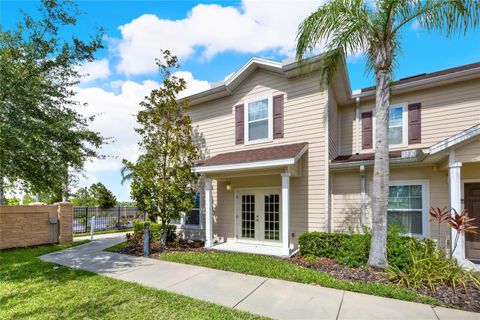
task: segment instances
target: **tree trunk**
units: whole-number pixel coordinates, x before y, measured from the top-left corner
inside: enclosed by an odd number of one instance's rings
[[[2,177],[0,177],[0,205],[4,205],[5,203],[5,199],[4,182],[4,178]]]
[[[372,206],[372,234],[370,251],[368,265],[372,267],[384,269],[387,267],[387,214],[388,202],[389,180],[389,112],[391,64],[391,52],[389,45],[383,45],[377,51],[375,64],[376,86],[376,110],[375,149],[373,185]]]

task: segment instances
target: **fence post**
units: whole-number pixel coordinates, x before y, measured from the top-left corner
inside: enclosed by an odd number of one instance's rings
[[[121,214],[120,210],[120,206],[117,206],[117,228],[121,227],[120,226]]]
[[[86,206],[85,209],[85,232],[88,232],[88,206]]]
[[[144,256],[149,256],[150,254],[150,240],[149,225],[146,221],[144,224],[144,241],[143,250]]]
[[[91,221],[90,237],[90,240],[93,241],[94,233],[94,229],[95,229],[94,225],[95,221],[95,215],[93,215]]]

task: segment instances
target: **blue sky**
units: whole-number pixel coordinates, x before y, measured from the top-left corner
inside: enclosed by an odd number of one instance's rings
[[[91,75],[77,87],[79,100],[89,103],[89,107],[81,111],[86,114],[100,114],[92,127],[106,136],[116,137],[116,142],[104,147],[103,152],[111,157],[105,160],[87,164],[86,176],[80,183],[88,185],[94,182],[102,182],[114,192],[119,200],[129,200],[128,186],[121,186],[119,169],[122,157],[134,160],[137,155],[134,116],[144,95],[157,86],[159,81],[153,59],[159,56],[159,49],[167,48],[179,56],[183,71],[180,75],[187,79],[189,93],[208,88],[208,83],[222,80],[242,66],[252,55],[281,60],[293,55],[295,32],[299,22],[317,7],[321,1],[198,1],[111,1],[76,1],[81,14],[76,28],[64,31],[65,36],[74,33],[78,36],[83,37],[93,33],[98,25],[105,29],[105,48],[97,54],[97,62],[84,66],[83,71]],[[402,51],[394,77],[400,78],[425,72],[430,72],[465,64],[480,61],[480,32],[472,33],[447,39],[442,34],[426,32],[411,24],[402,33]],[[11,28],[18,19],[20,10],[36,15],[37,1],[0,1],[0,16],[3,28]],[[365,61],[361,55],[348,58],[348,69],[352,90],[373,85],[373,76],[365,74]]]

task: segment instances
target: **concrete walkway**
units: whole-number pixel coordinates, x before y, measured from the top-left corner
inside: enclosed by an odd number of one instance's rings
[[[480,319],[480,313],[474,313],[379,297],[310,285],[200,267],[114,253],[105,252],[104,249],[124,241],[123,234],[109,234],[96,236],[93,242],[42,256],[43,260],[71,267],[90,271],[113,278],[137,283],[147,286],[183,294],[198,299],[277,319],[422,319]],[[77,242],[83,238],[76,238]]]

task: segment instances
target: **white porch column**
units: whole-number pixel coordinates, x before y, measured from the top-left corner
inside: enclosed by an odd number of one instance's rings
[[[450,207],[456,210],[459,214],[462,210],[461,197],[461,170],[462,162],[455,162],[455,152],[453,149],[450,151],[449,162],[449,187]],[[465,241],[464,234],[460,234],[459,237],[458,244],[455,250],[452,255],[454,257],[460,262],[465,259]],[[453,229],[451,229],[451,249],[453,249],[457,235],[457,232]]]
[[[290,255],[290,173],[281,173],[282,179],[282,254],[286,256]]]
[[[205,247],[211,247],[213,244],[213,230],[212,223],[213,225],[212,213],[213,209],[212,204],[212,180],[206,178],[204,182],[205,194],[205,209],[206,217],[205,228],[206,238],[205,243]]]

